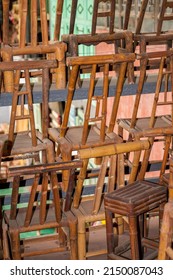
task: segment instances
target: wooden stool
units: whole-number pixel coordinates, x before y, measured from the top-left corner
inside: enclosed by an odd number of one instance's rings
[[[115,245],[115,239],[113,227],[113,215],[118,214],[127,217],[129,222],[129,228],[131,251],[131,259],[143,259],[143,254],[141,250],[141,245],[146,246],[147,244],[151,247],[157,247],[155,242],[144,237],[142,233],[139,230],[138,218],[143,215],[159,206],[160,218],[162,217],[163,206],[167,200],[167,188],[150,182],[142,181],[137,181],[122,188],[118,189],[111,193],[105,195],[104,198],[105,212],[106,220],[107,242],[108,255],[108,259],[123,259],[126,258],[116,253],[117,249]],[[157,257],[157,252],[154,252],[151,257]],[[141,234],[141,240],[139,237]]]

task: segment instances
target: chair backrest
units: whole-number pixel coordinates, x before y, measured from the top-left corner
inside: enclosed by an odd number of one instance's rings
[[[168,202],[165,204],[164,209],[163,217],[162,222],[160,233],[159,249],[158,254],[158,259],[161,260],[166,260],[170,259],[173,260],[173,249],[172,245],[173,231],[173,155],[171,152],[169,162],[170,169],[169,170],[169,177],[168,192],[169,190],[168,198]]]
[[[79,51],[80,46],[91,46],[91,45],[95,46],[99,46],[100,43],[104,43],[113,45],[114,49],[113,53],[117,53],[120,49],[116,46],[123,45],[123,49],[129,53],[133,53],[133,36],[132,32],[128,31],[124,31],[111,33],[102,33],[93,35],[89,34],[78,34],[62,35],[61,40],[68,45],[68,49],[67,54],[69,56],[77,56],[81,55]],[[135,82],[134,81],[134,69],[133,64],[128,63],[128,81],[131,83]],[[104,48],[102,48],[100,54],[107,54],[107,51],[105,52]]]
[[[120,187],[124,186],[127,182],[131,183],[135,181],[142,164],[143,163],[141,158],[142,154],[142,151],[148,150],[150,148],[150,144],[148,140],[140,140],[142,141],[137,141],[125,143],[113,144],[107,145],[106,148],[103,146],[90,148],[86,149],[82,149],[78,151],[78,156],[80,160],[86,161],[92,158],[102,157],[102,162],[101,164],[95,191],[94,195],[93,208],[92,213],[97,214],[99,210],[101,203],[105,181],[107,171],[107,167],[109,169],[108,173],[107,192],[113,191],[116,187]],[[127,172],[127,179],[125,176],[126,171],[125,170],[126,167],[124,155],[126,153],[131,153],[131,160],[130,171]],[[74,202],[77,206],[77,201],[79,198],[79,190],[76,190],[76,192],[74,195]],[[118,180],[119,180],[117,172],[121,170],[123,180],[120,185]],[[116,156],[121,154],[121,161],[117,161]]]
[[[63,9],[64,0],[57,0],[56,13],[55,22],[54,37],[54,41],[56,41],[60,39],[61,22]],[[77,0],[72,0],[72,6],[71,17],[72,22],[70,22],[70,28],[72,28],[72,30],[70,30],[70,33],[73,33],[74,26],[74,22],[75,16],[74,16],[76,11],[77,5]]]
[[[115,0],[95,0],[94,2],[93,11],[92,24],[91,35],[96,35],[96,31],[97,23],[98,18],[101,17],[109,19],[109,32],[110,34],[114,32],[115,16]],[[103,2],[106,4],[106,10],[104,9],[103,11],[99,10],[99,5],[102,1]],[[108,6],[110,3],[110,7]]]
[[[30,15],[30,38],[31,44],[32,46],[36,46],[39,40],[38,37],[38,24],[37,20],[39,15],[38,14],[38,9],[39,11],[40,9],[41,31],[41,35],[42,39],[39,41],[46,45],[48,44],[48,22],[47,15],[46,0],[41,0],[37,1],[33,0],[30,1],[26,0],[20,0],[19,3],[19,43],[20,47],[24,47],[26,43],[26,39],[28,40],[27,36],[28,36],[27,30],[28,30],[27,24],[28,24],[27,20],[29,15]],[[9,44],[9,16],[10,2],[12,2],[8,0],[4,0],[2,1],[3,7],[3,43],[5,44]],[[31,10],[29,10],[29,5],[31,5]],[[38,2],[39,3],[39,10],[38,8]]]
[[[8,177],[13,178],[12,183],[12,192],[10,200],[10,219],[15,220],[17,216],[19,210],[17,205],[21,205],[25,209],[24,214],[24,226],[29,227],[36,209],[39,211],[39,217],[35,224],[43,225],[46,221],[48,207],[54,206],[54,221],[60,222],[62,214],[62,211],[65,211],[70,208],[71,199],[74,186],[74,173],[76,168],[80,168],[82,165],[82,161],[71,161],[69,162],[58,162],[50,164],[41,164],[32,166],[18,167],[13,167],[9,168]],[[70,170],[70,175],[68,189],[62,205],[61,178],[58,183],[58,173],[60,177],[60,173],[63,170]],[[28,175],[33,175],[33,180],[32,184],[28,187],[22,185],[22,179]],[[23,202],[27,202],[22,205]],[[22,197],[22,192],[24,194]],[[23,186],[23,188],[19,188]]]
[[[20,26],[19,45],[20,47],[24,47],[26,43],[26,39],[28,27],[27,26],[27,20],[30,11],[30,14],[30,38],[31,46],[35,46],[39,43],[37,42],[42,42],[44,46],[45,45],[48,45],[48,24],[47,15],[46,0],[41,0],[37,1],[33,0],[30,1],[26,0],[21,0],[20,7],[20,18],[19,22]],[[41,10],[40,11],[41,29],[41,39],[42,40],[38,39],[38,24],[37,20],[38,16],[38,10]],[[29,12],[28,6],[29,8],[29,2],[31,2],[31,7]],[[39,4],[39,9],[38,9],[38,2]]]
[[[15,126],[15,122],[18,120],[22,120],[26,119],[29,121],[31,133],[32,143],[33,147],[37,145],[37,139],[36,135],[34,115],[33,108],[33,94],[31,85],[30,76],[29,72],[35,70],[41,69],[42,73],[42,77],[43,85],[42,83],[43,105],[43,119],[44,119],[43,123],[42,132],[45,138],[47,133],[48,123],[48,102],[49,80],[50,82],[49,73],[49,69],[57,66],[57,62],[54,60],[50,61],[46,60],[42,60],[40,61],[18,61],[4,62],[0,62],[1,71],[12,71],[14,74],[14,83],[12,99],[12,108],[11,112],[9,130],[8,139],[12,144],[14,140]],[[19,82],[21,75],[21,70],[23,70],[25,81],[25,87],[20,89]],[[28,105],[28,113],[25,112],[25,106],[26,102]],[[21,104],[20,112],[17,112],[17,105]],[[28,128],[29,131],[29,125]]]
[[[173,7],[173,1],[163,0],[161,5],[160,12],[158,17],[157,30],[157,35],[160,35],[162,31],[162,26],[164,21],[169,21],[173,20],[173,17],[172,12],[168,12],[167,14],[168,9],[167,11],[168,8],[172,9]]]
[[[111,133],[113,132],[117,115],[120,96],[122,92],[123,86],[125,79],[126,70],[128,62],[133,62],[135,58],[135,54],[120,54],[96,56],[75,57],[67,58],[67,65],[71,68],[68,86],[68,91],[67,100],[64,113],[64,116],[61,128],[60,137],[64,137],[66,133],[69,119],[69,115],[78,76],[82,67],[89,67],[93,69],[89,75],[90,77],[89,83],[87,101],[86,106],[86,110],[84,114],[84,120],[82,137],[81,142],[82,146],[86,144],[88,134],[91,123],[100,123],[100,143],[104,143],[107,123],[106,115],[107,111],[107,99],[109,92],[109,75],[112,65],[120,64],[120,67],[118,75],[116,79],[116,86],[113,103],[112,112],[108,126],[107,133]],[[102,83],[101,87],[97,89],[96,81],[98,83],[98,70],[104,74],[101,79]],[[96,102],[95,112],[95,116],[91,115],[93,101]]]
[[[4,44],[8,44],[9,42],[9,14],[10,4],[10,0],[4,0],[2,1],[3,13],[3,19],[2,36],[3,34],[2,39]]]
[[[159,106],[173,106],[173,100],[170,100],[169,95],[170,88],[172,89],[172,80],[173,54],[172,50],[168,50],[170,51],[165,51],[150,53],[146,53],[139,55],[139,59],[141,60],[140,65],[140,73],[137,90],[135,100],[131,121],[130,128],[135,128],[136,121],[138,116],[139,110],[140,101],[146,76],[147,66],[149,60],[153,64],[155,60],[159,58],[160,62],[156,85],[154,97],[150,116],[148,125],[148,129],[154,127],[157,110]],[[164,90],[163,87],[163,80],[165,77],[164,84]],[[163,92],[164,97],[162,99],[161,94]],[[169,81],[171,86],[169,87]]]
[[[166,167],[168,163],[168,160],[171,147],[173,131],[172,125],[168,127],[152,128],[137,132],[132,133],[132,137],[136,140],[138,140],[144,138],[148,138],[150,142],[151,146],[149,150],[146,150],[144,155],[143,164],[138,176],[139,179],[143,178],[144,175],[147,169],[149,160],[149,156],[151,152],[151,151],[155,138],[164,137],[165,144],[164,147],[164,151],[160,169],[160,173],[159,178],[161,184],[165,184],[164,183],[168,186],[168,181],[166,176],[165,175]],[[171,163],[170,166],[171,168]]]

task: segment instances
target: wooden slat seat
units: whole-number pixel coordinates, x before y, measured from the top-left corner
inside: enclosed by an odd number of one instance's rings
[[[137,181],[127,185],[122,188],[118,189],[111,193],[105,195],[104,200],[106,218],[107,240],[108,255],[108,259],[127,259],[122,255],[118,256],[114,251],[117,245],[115,241],[115,236],[113,230],[113,215],[118,214],[127,217],[128,221],[129,227],[131,254],[131,259],[141,259],[145,258],[144,254],[140,246],[145,246],[147,243],[146,241],[147,239],[145,235],[144,237],[142,231],[140,234],[139,219],[138,221],[139,216],[150,211],[159,207],[160,211],[160,217],[162,216],[163,206],[167,201],[167,189],[166,187],[149,182],[145,181]],[[157,257],[157,248],[156,242],[152,240],[148,240],[150,247],[156,249],[156,253],[151,256]]]

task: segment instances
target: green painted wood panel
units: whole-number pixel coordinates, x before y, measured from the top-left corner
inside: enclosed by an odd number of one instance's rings
[[[78,0],[77,10],[74,31],[75,34],[89,34],[91,31],[91,25],[93,9],[93,0]],[[70,22],[71,8],[72,0],[64,0],[63,10],[61,28],[61,34],[69,34],[69,26]],[[50,29],[50,38],[53,39],[54,30],[55,24],[55,18],[56,10],[57,0],[49,0],[49,6],[48,4],[50,19],[49,23]],[[94,54],[94,47],[92,46],[80,46],[79,51],[80,55],[89,55]]]

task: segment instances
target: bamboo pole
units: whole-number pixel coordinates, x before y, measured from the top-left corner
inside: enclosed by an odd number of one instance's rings
[[[128,142],[126,143],[112,144],[104,146],[97,147],[85,149],[82,149],[78,151],[78,157],[81,159],[93,158],[100,157],[100,155],[105,156],[109,156],[114,154],[118,154],[127,153],[133,151],[146,150],[150,148],[150,142],[147,140],[138,140],[140,141]]]

